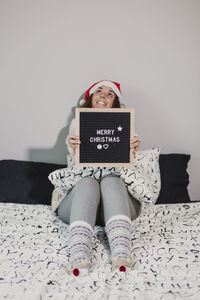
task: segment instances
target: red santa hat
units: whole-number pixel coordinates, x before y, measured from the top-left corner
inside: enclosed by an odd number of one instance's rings
[[[121,94],[120,84],[116,82],[108,80],[102,80],[100,81],[99,81],[95,83],[86,91],[85,96],[85,100],[92,94],[96,91],[95,90],[103,85],[107,86],[111,88],[112,88],[112,89],[119,98],[121,98],[122,95]]]
[[[87,98],[95,92],[95,90],[103,85],[108,86],[112,89],[119,98],[121,98],[122,94],[121,93],[120,84],[116,82],[108,80],[102,80],[95,83],[87,90],[85,94],[84,99],[79,100],[79,105],[82,106],[85,102]],[[125,105],[121,105],[122,107]]]

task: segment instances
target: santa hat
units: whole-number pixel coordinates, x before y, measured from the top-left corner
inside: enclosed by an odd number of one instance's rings
[[[84,99],[81,99],[79,104],[81,105],[85,104],[84,103],[87,98],[95,92],[95,90],[103,85],[107,86],[111,88],[112,88],[112,89],[119,98],[121,98],[122,94],[121,93],[120,84],[116,82],[108,80],[102,80],[100,81],[99,81],[95,83],[86,91],[85,96],[85,100]]]
[[[95,90],[103,85],[107,86],[111,88],[112,88],[112,89],[119,98],[121,98],[121,95],[120,84],[116,82],[108,80],[103,80],[99,81],[95,83],[86,91],[85,96],[85,101],[88,97],[89,96],[95,92]]]

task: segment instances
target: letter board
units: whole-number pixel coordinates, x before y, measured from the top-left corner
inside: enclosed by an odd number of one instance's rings
[[[130,141],[134,134],[134,109],[118,108],[105,109],[97,108],[99,109],[89,108],[76,108],[76,134],[79,136],[81,143],[78,147],[76,158],[76,165],[87,166],[133,166],[133,155],[130,150]]]

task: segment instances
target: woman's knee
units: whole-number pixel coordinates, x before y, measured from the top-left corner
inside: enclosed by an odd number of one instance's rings
[[[116,188],[118,189],[119,187],[121,188],[125,188],[124,182],[123,182],[121,178],[117,176],[110,175],[105,177],[101,180],[100,184],[101,188],[107,187]]]
[[[74,188],[76,189],[74,190],[82,189],[80,190],[87,191],[89,189],[98,189],[99,184],[98,183],[94,178],[90,177],[86,177],[81,179],[76,183],[76,184]],[[87,190],[86,188],[87,186]]]
[[[84,199],[84,201],[94,201],[98,203],[96,204],[99,204],[100,198],[100,193],[99,184],[94,178],[88,177],[84,177],[86,178],[83,178],[77,182],[74,188],[74,193],[81,199],[79,200]]]

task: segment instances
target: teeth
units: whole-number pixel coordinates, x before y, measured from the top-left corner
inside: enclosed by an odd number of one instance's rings
[[[100,101],[98,101],[97,104],[102,105],[106,106],[105,105],[105,103]]]

